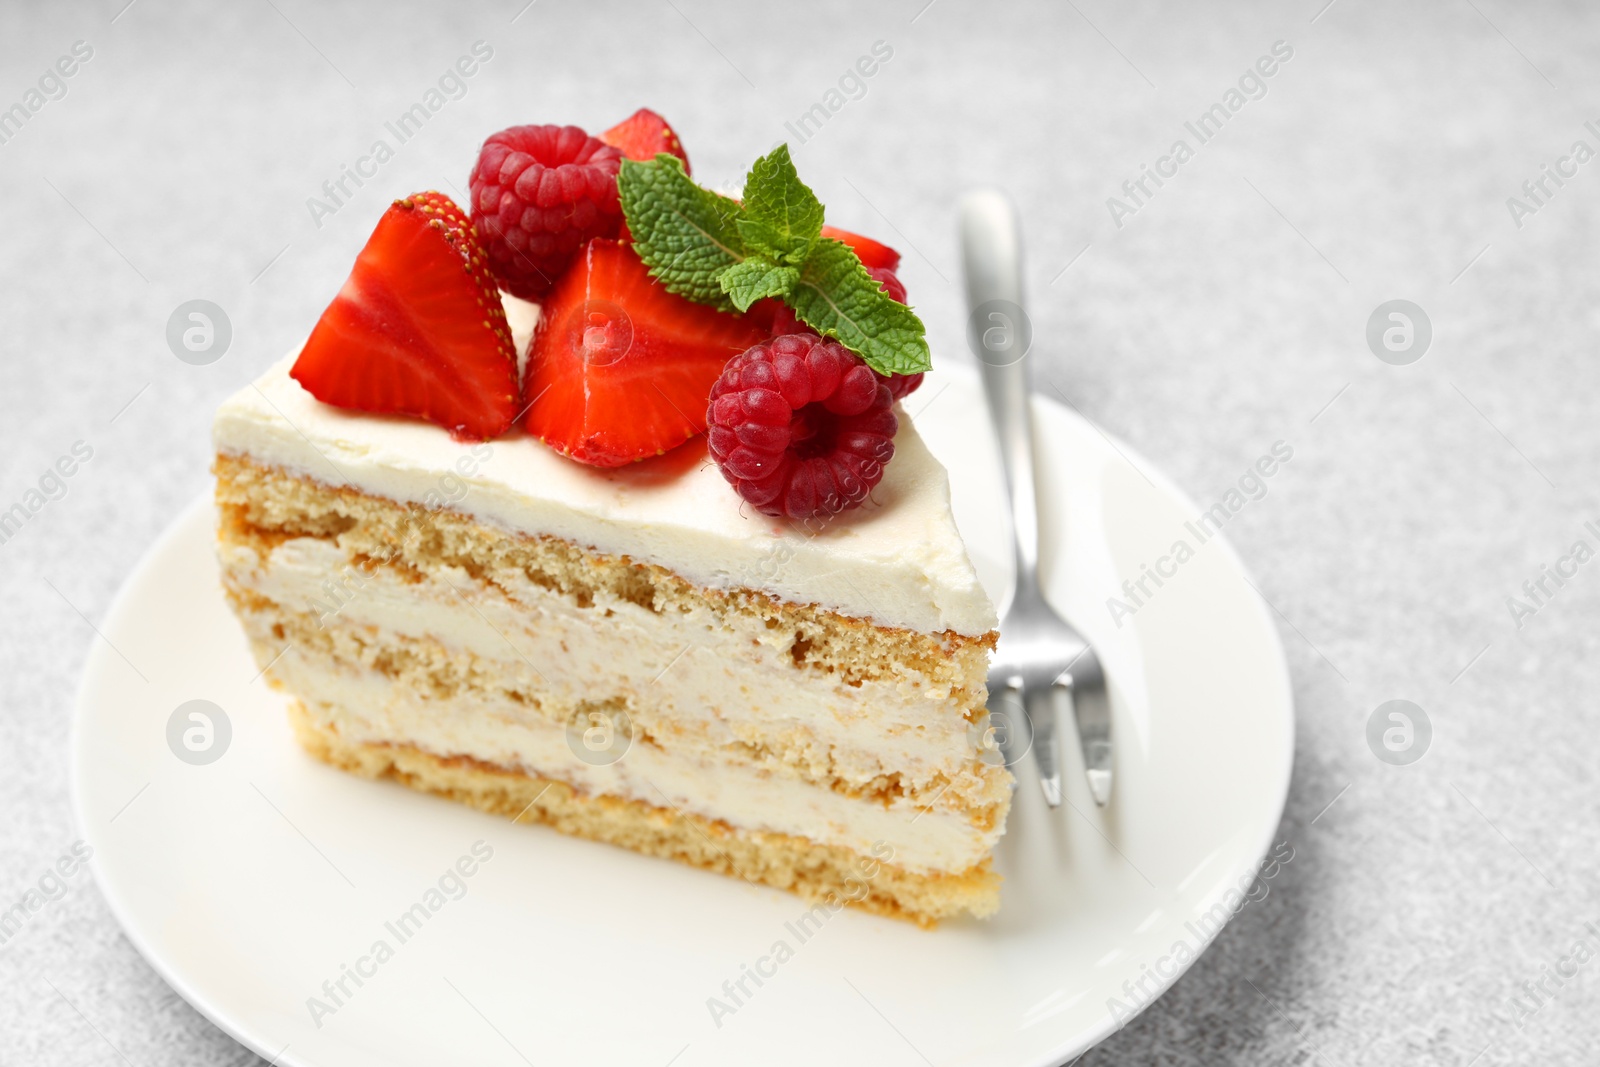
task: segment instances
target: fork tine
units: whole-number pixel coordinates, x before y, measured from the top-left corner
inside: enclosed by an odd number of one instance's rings
[[[992,729],[1007,768],[1011,768],[1026,756],[1033,743],[1033,738],[1022,699],[1019,681],[1014,679],[999,683],[991,679],[987,705]]]
[[[1049,808],[1058,808],[1062,802],[1062,781],[1056,736],[1057,732],[1057,704],[1055,686],[1039,690],[1025,690],[1024,701],[1033,737],[1033,752],[1039,775],[1042,791]]]
[[[1109,802],[1112,784],[1111,712],[1105,680],[1097,658],[1091,653],[1082,657],[1052,687],[1067,694],[1070,700],[1090,789],[1097,805],[1103,807]]]

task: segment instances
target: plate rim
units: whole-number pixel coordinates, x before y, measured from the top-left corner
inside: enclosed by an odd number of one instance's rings
[[[89,864],[92,878],[124,935],[148,966],[206,1020],[260,1057],[274,1056],[264,1043],[227,1017],[160,955],[147,940],[141,927],[132,922],[127,902],[114,891],[99,863]],[[69,788],[77,830],[92,847],[95,834],[89,825],[85,795],[84,708],[92,678],[103,655],[97,632],[91,636],[82,674],[74,693],[73,718],[69,739],[71,764]],[[207,490],[182,507],[140,555],[105,609],[103,620],[119,613],[132,593],[135,577],[143,573],[159,551],[198,513],[213,507],[213,495]],[[272,1060],[274,1067],[319,1067],[296,1059]]]
[[[1233,567],[1250,588],[1250,600],[1255,612],[1262,618],[1277,673],[1284,714],[1285,748],[1281,754],[1279,782],[1271,808],[1273,813],[1258,846],[1244,853],[1255,857],[1251,863],[1228,871],[1226,881],[1236,881],[1247,871],[1259,871],[1269,853],[1284,814],[1293,777],[1294,758],[1297,735],[1293,679],[1280,631],[1254,576],[1225,532],[1219,530],[1208,543],[1218,543]],[[1160,986],[1157,992],[1135,1008],[1129,1016],[1119,1022],[1108,1017],[1093,1030],[1048,1057],[1035,1061],[1028,1067],[1058,1067],[1086,1053],[1132,1023],[1169,992],[1184,975],[1203,957],[1237,915],[1231,911],[1226,920],[1198,943],[1197,951]],[[1189,511],[1199,511],[1198,504],[1157,465],[1150,463],[1140,450],[1131,447],[1070,406],[1030,390],[1030,398],[1035,406],[1042,404],[1056,408],[1060,414],[1097,432],[1137,471]],[[975,381],[977,373],[968,372]]]

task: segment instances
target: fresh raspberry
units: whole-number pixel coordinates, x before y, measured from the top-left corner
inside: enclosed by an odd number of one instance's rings
[[[893,269],[885,267],[874,267],[868,266],[865,271],[870,277],[879,282],[884,291],[893,299],[903,304],[907,304],[907,292],[904,285],[900,281]]]
[[[879,380],[889,389],[892,399],[899,402],[921,386],[923,378],[923,374],[919,372],[911,375],[894,375],[890,376],[878,375]]]
[[[790,307],[779,300],[769,298],[753,305],[749,314],[758,310],[763,304],[772,303],[771,314],[770,336],[774,338],[796,333],[809,333],[816,336],[816,331],[798,318]]]
[[[860,358],[836,342],[798,332],[757,345],[730,360],[711,392],[707,418],[710,450],[724,476],[741,496],[763,513],[799,521],[828,516],[859,506],[881,479],[894,451],[893,438],[898,426],[889,390]]]
[[[549,291],[560,274],[590,239],[616,237],[623,221],[617,186],[622,152],[573,126],[530,125],[513,127],[491,135],[484,144],[470,176],[471,216],[500,286],[517,297],[535,299]]]

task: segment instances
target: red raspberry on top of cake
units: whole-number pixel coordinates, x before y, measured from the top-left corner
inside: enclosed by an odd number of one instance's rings
[[[492,135],[484,144],[469,179],[472,220],[488,252],[489,261],[502,288],[518,297],[534,299],[549,291],[583,245],[592,238],[616,237],[623,222],[616,181],[623,152],[573,126],[529,125],[509,128]]]
[[[831,515],[860,504],[883,477],[884,467],[894,455],[893,438],[898,427],[889,390],[865,363],[841,344],[799,332],[753,347],[730,362],[712,389],[708,415],[710,449],[725,477],[743,497],[763,513],[798,520]]]

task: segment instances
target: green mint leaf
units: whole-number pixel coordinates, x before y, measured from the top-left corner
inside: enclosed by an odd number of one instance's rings
[[[717,279],[722,271],[745,260],[745,245],[736,223],[741,213],[738,202],[697,186],[684,171],[680,159],[664,153],[649,162],[622,160],[618,181],[621,204],[637,253],[653,275],[675,294],[727,311],[735,307]]]
[[[719,277],[720,286],[740,312],[746,311],[755,301],[767,297],[782,297],[789,293],[800,277],[801,272],[797,267],[779,265],[761,257],[751,257],[724,270]]]
[[[805,261],[820,233],[824,212],[823,206],[809,187],[800,180],[790,157],[787,145],[783,144],[753,164],[746,178],[743,193],[743,215],[737,225],[746,247],[767,256],[778,263],[798,266]]]
[[[889,297],[868,273],[849,245],[823,237],[817,240],[786,300],[799,318],[822,334],[834,337],[861,357],[872,368],[882,374],[912,374],[931,370],[931,360],[922,322],[910,308]]]
[[[860,355],[868,365],[881,374],[913,374],[932,367],[923,324],[911,309],[890,298],[871,277],[848,244],[820,237],[824,208],[796,173],[785,144],[751,166],[742,203],[702,188],[690,180],[678,158],[662,153],[650,162],[623,160],[619,174],[619,196],[638,256],[669,291],[723,311],[744,311],[761,298],[781,297],[804,322]]]

